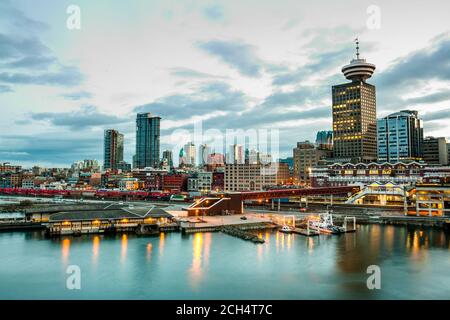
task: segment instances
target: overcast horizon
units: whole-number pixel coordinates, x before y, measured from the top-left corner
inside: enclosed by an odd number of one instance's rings
[[[437,0],[400,2],[394,1],[282,1],[155,1],[131,0],[126,2],[99,0],[52,1],[48,0],[0,0],[0,161],[28,166],[66,167],[77,160],[96,159],[103,163],[103,130],[113,128],[125,134],[125,160],[130,163],[135,150],[135,118],[137,112],[148,112],[161,117],[161,151],[173,148],[171,136],[176,129],[191,129],[195,121],[202,120],[204,129],[245,129],[274,128],[280,130],[281,157],[291,156],[297,141],[314,140],[318,130],[331,130],[331,85],[348,82],[341,73],[341,67],[355,57],[354,38],[359,37],[361,55],[377,67],[373,77],[367,81],[377,87],[377,118],[405,109],[417,110],[424,121],[424,135],[450,137],[450,24],[447,17],[450,3]],[[69,5],[77,5],[81,11],[80,29],[71,30],[67,26]],[[380,28],[371,28],[366,24],[371,15],[366,11],[373,4],[380,9]]]

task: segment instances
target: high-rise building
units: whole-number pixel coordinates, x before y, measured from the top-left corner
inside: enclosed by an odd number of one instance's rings
[[[110,169],[111,170],[117,170],[120,162],[123,162],[124,150],[124,135],[120,133],[117,130],[109,129],[104,131],[104,169],[106,170]]]
[[[444,137],[426,137],[423,142],[423,159],[426,163],[431,164],[447,165],[448,161],[448,154],[446,138]]]
[[[152,116],[151,113],[138,113],[136,121],[136,147],[135,168],[141,168],[149,167],[158,168],[160,163],[160,122],[161,118],[156,116]]]
[[[377,157],[376,107],[376,90],[374,86],[365,81],[371,77],[376,68],[374,64],[367,63],[365,59],[360,58],[359,51],[359,43],[357,39],[356,58],[347,65],[342,68],[343,75],[352,82],[333,86],[332,91],[333,133],[333,141],[334,157],[336,161],[375,161]]]
[[[377,120],[378,161],[396,162],[404,160],[418,160],[422,158],[423,130],[422,121],[418,116],[418,111],[403,110],[402,111],[394,113],[383,118]]]
[[[171,150],[167,150],[163,151],[163,156],[162,154],[163,161],[166,161],[169,168],[173,168],[173,155]]]
[[[211,148],[206,144],[201,144],[199,148],[199,161],[200,165],[204,165],[208,164],[208,157],[211,153]]]
[[[184,147],[184,162],[183,162],[185,165],[194,166],[196,165],[196,148],[194,143],[190,142],[188,142]]]
[[[229,151],[227,155],[227,159],[226,160],[227,164],[244,164],[245,160],[244,150],[242,145],[234,144],[229,147]]]
[[[333,144],[333,131],[319,131],[316,136],[316,140],[315,144],[318,146],[326,146],[329,148],[331,148]]]
[[[298,142],[297,147],[293,149],[294,175],[294,181],[307,184],[310,182],[310,175],[312,167],[318,165],[319,161],[327,158],[331,157],[332,153],[331,148],[323,148],[312,143],[308,141]]]

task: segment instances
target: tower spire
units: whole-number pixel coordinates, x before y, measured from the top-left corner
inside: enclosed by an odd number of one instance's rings
[[[356,56],[358,60],[359,58],[359,41],[358,36],[355,40],[356,46]]]

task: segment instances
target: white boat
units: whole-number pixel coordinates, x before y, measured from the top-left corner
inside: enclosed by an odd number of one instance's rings
[[[280,232],[287,233],[292,233],[293,231],[294,230],[290,227],[286,225],[285,225],[280,229],[279,230]]]

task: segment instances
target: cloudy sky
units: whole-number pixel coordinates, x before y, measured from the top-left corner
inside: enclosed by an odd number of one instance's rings
[[[173,144],[189,138],[172,135],[180,129],[190,130],[194,121],[203,120],[203,129],[248,129],[271,128],[280,130],[280,147],[283,156],[290,156],[296,141],[314,140],[317,131],[331,129],[331,86],[346,81],[340,72],[341,67],[354,57],[354,38],[359,36],[362,55],[378,67],[370,82],[377,86],[378,117],[406,108],[418,110],[425,121],[425,134],[450,137],[450,24],[448,17],[450,2],[441,0],[415,1],[373,1],[229,0],[224,1],[78,0],[0,0],[0,162],[8,161],[24,165],[67,166],[76,160],[93,158],[102,160],[103,129],[116,128],[125,134],[126,160],[131,161],[135,146],[135,112],[148,111],[162,117],[162,148],[172,148]],[[67,8],[73,4],[81,9],[81,29],[67,29]],[[367,9],[374,4],[380,9],[379,28],[375,28],[373,12]]]

